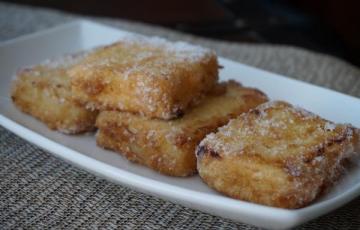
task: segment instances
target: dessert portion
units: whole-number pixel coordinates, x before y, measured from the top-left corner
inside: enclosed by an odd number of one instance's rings
[[[197,46],[182,42],[171,42],[161,38],[153,37],[145,37],[138,35],[132,35],[122,37],[117,43],[98,49],[68,71],[73,80],[71,81],[73,97],[78,102],[93,110],[115,110],[136,113],[147,117],[164,119],[168,120],[179,117],[185,113],[187,109],[196,105],[207,92],[211,90],[218,80],[218,64],[216,55],[213,51]]]
[[[218,83],[218,64],[216,54],[210,50],[182,42],[172,42],[156,37],[149,38],[138,35],[126,35],[114,44],[97,48],[88,52],[65,57],[20,70],[13,85],[11,97],[15,105],[20,109],[44,122],[49,128],[69,134],[81,133],[98,128],[96,140],[100,147],[113,150],[123,155],[130,161],[144,165],[161,173],[172,176],[190,176],[198,171],[201,178],[212,188],[231,197],[270,206],[295,209],[307,206],[327,190],[343,173],[348,159],[360,152],[360,131],[349,125],[335,124],[309,112],[281,101],[269,102],[265,94],[256,89],[244,87],[234,81]]]
[[[196,173],[196,163],[195,148],[204,137],[209,133],[214,131],[220,126],[226,124],[229,120],[250,109],[267,101],[267,97],[261,92],[255,89],[243,87],[240,84],[233,81],[223,83],[219,84],[195,107],[188,111],[180,118],[168,121],[146,117],[140,115],[115,111],[104,111],[100,113],[95,125],[98,127],[97,140],[98,145],[108,149],[114,150],[122,154],[130,160],[147,166],[161,173],[173,176],[188,176]]]
[[[260,204],[291,209],[307,206],[327,190],[339,177],[343,173],[346,160],[359,151],[360,135],[359,130],[349,125],[335,124],[309,112],[280,101],[264,103],[231,121],[227,125],[220,128],[218,132],[207,135],[197,148],[197,166],[199,174],[205,183],[216,190],[231,197]]]
[[[18,71],[16,78],[12,87],[11,97],[14,103],[20,110],[33,116],[45,123],[51,129],[57,130],[64,133],[71,134],[79,133],[93,130],[98,111],[90,111],[79,105],[72,100],[70,78],[67,73],[67,69],[83,59],[88,54],[82,53],[63,57],[57,60],[49,61],[43,63],[29,68],[25,68]]]

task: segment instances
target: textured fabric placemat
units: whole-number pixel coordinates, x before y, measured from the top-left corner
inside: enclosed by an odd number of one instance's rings
[[[50,154],[27,142],[1,127],[0,128],[0,229],[65,228],[113,228],[130,229],[138,228],[145,229],[202,229],[213,228],[258,229],[252,226],[217,217],[134,191],[99,178],[54,157]],[[285,46],[240,44],[203,39],[153,26],[120,20],[92,18],[87,18],[123,29],[149,35],[155,35],[165,37],[174,40],[184,40],[213,48],[218,54],[247,64],[336,90],[353,96],[360,97],[360,70],[342,61],[335,58],[301,49]],[[21,6],[5,3],[0,3],[0,41],[9,39],[74,20],[75,16],[51,10]],[[296,229],[360,229],[360,197],[343,207],[331,213],[299,227]]]

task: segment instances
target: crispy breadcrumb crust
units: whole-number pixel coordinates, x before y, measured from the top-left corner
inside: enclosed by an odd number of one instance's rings
[[[45,123],[51,129],[56,130],[68,134],[75,134],[93,130],[98,112],[87,110],[83,107],[72,101],[71,92],[70,79],[66,72],[68,66],[79,58],[78,56],[69,56],[59,62],[53,61],[18,71],[17,76],[13,83],[12,88],[11,97],[15,105],[22,111],[29,114]]]
[[[304,207],[311,203],[329,188],[343,172],[343,164],[346,159],[352,156],[355,152],[359,152],[359,145],[360,141],[359,130],[348,125],[334,124],[302,109],[294,107],[287,103],[278,101],[263,104],[231,121],[226,126],[219,128],[219,132],[210,134],[202,141],[197,149],[197,165],[200,176],[209,186],[222,193],[234,198],[266,205],[292,209]]]
[[[200,104],[178,119],[168,121],[147,118],[142,116],[129,113],[113,111],[104,111],[99,114],[96,125],[99,129],[97,135],[97,142],[99,146],[117,151],[131,161],[145,165],[163,174],[174,176],[188,176],[196,173],[196,164],[195,149],[197,145],[206,134],[216,130],[220,126],[225,124],[232,118],[266,101],[267,97],[261,92],[255,89],[242,87],[237,83],[231,81],[226,83],[220,84],[213,89],[212,94],[204,98]]]
[[[124,111],[141,114],[151,118],[172,119],[183,115],[188,108],[197,104],[216,83],[218,79],[218,64],[216,54],[210,50],[180,42],[174,43],[158,38],[147,38],[134,36],[105,47],[98,49],[70,70],[69,73],[72,77],[72,84],[73,98],[80,103],[91,109]]]

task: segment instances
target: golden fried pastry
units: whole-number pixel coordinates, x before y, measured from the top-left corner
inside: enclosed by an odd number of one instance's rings
[[[304,207],[313,201],[321,194],[326,191],[341,174],[343,170],[344,161],[360,149],[358,149],[360,141],[359,130],[348,125],[334,124],[300,108],[294,107],[287,103],[278,101],[263,104],[231,121],[227,125],[220,128],[218,132],[209,134],[200,144],[197,149],[198,169],[200,177],[212,188],[231,197],[243,200],[271,206],[291,209]]]
[[[181,116],[187,108],[199,101],[215,84],[218,78],[218,65],[215,53],[207,49],[181,42],[172,43],[164,39],[155,37],[149,38],[133,35],[122,38],[119,42],[97,50],[71,69],[69,73],[72,77],[72,83],[73,97],[79,102],[92,109],[125,111],[142,114],[154,118],[171,119]]]
[[[88,131],[94,129],[95,120],[98,112],[94,111],[89,111],[73,102],[71,98],[71,91],[70,78],[66,72],[67,68],[82,59],[85,54],[80,54],[76,55],[63,57],[61,60],[47,62],[30,68],[26,68],[19,71],[13,85],[11,97],[16,106],[24,112],[29,114],[44,122],[50,129],[54,129],[64,133],[73,134]]]
[[[130,160],[147,166],[161,173],[173,176],[188,176],[196,173],[196,164],[195,149],[198,143],[204,138],[206,134],[216,130],[220,126],[226,124],[230,119],[266,101],[267,97],[258,90],[249,88],[242,87],[237,83],[232,81],[220,84],[214,87],[211,93],[202,100],[199,105],[188,111],[183,117],[173,120],[167,121],[159,119],[151,119],[138,115],[124,112],[112,111],[104,111],[100,113],[95,125],[99,128],[97,135],[97,141],[98,145],[108,149],[114,150],[122,154]]]

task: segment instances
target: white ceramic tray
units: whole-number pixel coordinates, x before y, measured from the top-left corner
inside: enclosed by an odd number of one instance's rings
[[[9,97],[10,85],[12,79],[17,68],[38,63],[46,59],[113,42],[125,32],[120,30],[86,21],[77,21],[34,34],[1,43],[0,50],[0,124],[16,134],[67,161],[90,172],[115,182],[145,193],[150,194],[192,208],[223,217],[258,226],[275,229],[282,229],[296,226],[340,207],[360,194],[360,166],[351,170],[331,192],[310,206],[296,210],[289,210],[269,207],[241,201],[225,197],[208,188],[197,176],[189,178],[175,178],[161,175],[142,166],[130,163],[118,154],[96,147],[94,135],[67,136],[47,129],[43,124],[29,116],[22,113],[14,107]],[[282,99],[303,107],[335,122],[351,123],[360,128],[360,100],[346,95],[274,74],[238,63],[224,58],[220,58],[220,64],[226,67],[220,71],[220,78],[224,80],[233,78],[248,86],[256,87],[264,91],[271,99]]]

